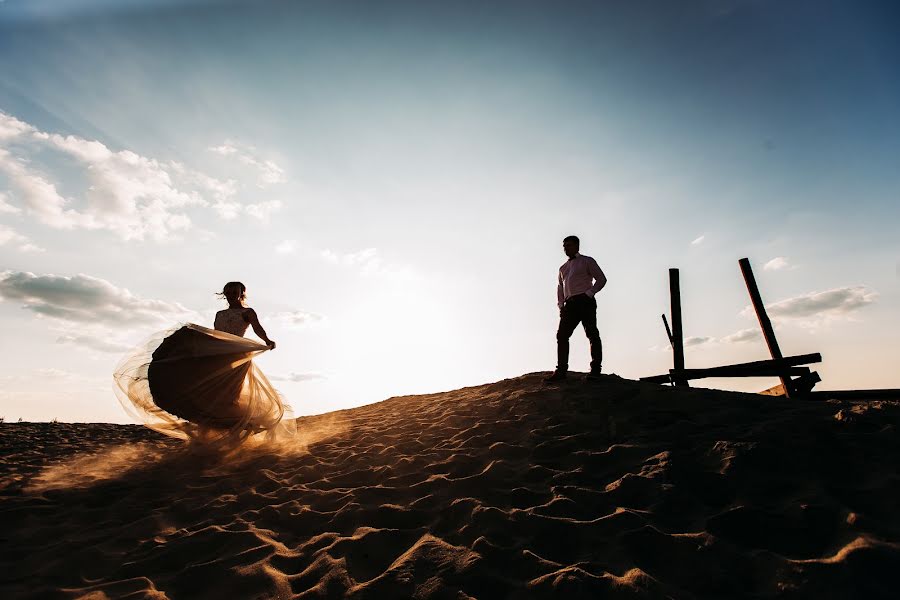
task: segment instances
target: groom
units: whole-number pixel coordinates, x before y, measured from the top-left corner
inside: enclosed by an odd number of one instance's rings
[[[579,253],[580,242],[578,236],[567,236],[563,241],[563,249],[569,260],[559,268],[557,295],[558,304],[560,311],[560,319],[557,335],[557,349],[558,361],[556,370],[544,381],[552,382],[564,380],[567,376],[569,351],[569,339],[579,323],[582,324],[590,343],[591,361],[589,377],[595,377],[601,373],[602,353],[602,345],[596,323],[596,313],[597,305],[594,297],[607,283],[606,277],[594,259]]]

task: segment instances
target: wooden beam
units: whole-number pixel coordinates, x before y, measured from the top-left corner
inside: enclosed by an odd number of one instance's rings
[[[741,258],[739,263],[751,300],[753,307],[759,321],[768,348],[773,359],[779,359],[783,358],[770,320],[767,314],[748,258]],[[790,376],[786,373],[779,376],[786,397],[790,397],[791,389],[791,383]]]
[[[684,355],[682,322],[680,288],[680,282],[679,269],[670,267],[669,272],[670,293],[672,325],[671,340],[673,351],[674,371],[683,371],[685,367]],[[688,386],[687,380],[683,379],[673,379],[673,384],[677,386]]]
[[[811,391],[815,384],[821,381],[821,378],[817,372],[811,372],[798,377],[797,379],[789,380],[790,394],[794,397],[809,397]],[[784,384],[779,384],[758,393],[763,395],[786,396]]]
[[[822,356],[819,352],[800,355],[790,356],[777,359],[771,359],[734,364],[726,366],[746,368],[750,369],[758,367],[790,367],[810,364],[822,362]]]
[[[661,315],[670,345],[674,345],[672,332],[670,328],[665,314]]]
[[[797,396],[805,397],[809,395],[816,383],[820,382],[821,378],[817,372],[811,372],[800,376],[796,379],[791,380],[791,393]]]
[[[703,369],[685,369],[682,376],[691,379],[696,379],[708,377],[732,377],[773,376],[780,371],[789,370],[800,365],[822,362],[822,356],[818,353],[785,357],[776,360],[772,359],[727,365]],[[654,383],[669,383],[673,380],[671,372],[667,374],[639,378],[642,381]]]
[[[811,370],[807,367],[762,367],[754,369],[745,369],[725,366],[706,369],[686,369],[678,373],[671,371],[670,374],[673,378],[677,377],[689,380],[718,377],[728,378],[753,377],[777,377],[786,373],[792,376],[800,376],[809,374]]]

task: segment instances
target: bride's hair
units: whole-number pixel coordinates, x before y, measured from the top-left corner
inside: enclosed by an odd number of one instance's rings
[[[242,304],[246,298],[246,286],[241,282],[233,281],[225,284],[222,291],[216,294],[222,299],[226,299],[230,295],[235,295]]]

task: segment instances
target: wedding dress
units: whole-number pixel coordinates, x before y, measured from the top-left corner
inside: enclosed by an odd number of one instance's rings
[[[215,330],[191,323],[157,334],[119,363],[114,374],[115,392],[126,411],[153,429],[174,437],[212,441],[242,441],[253,434],[264,433],[268,439],[290,434],[289,428],[281,422],[287,408],[279,394],[252,359],[270,347],[242,337],[249,325],[242,317],[243,309],[226,309],[216,314]]]

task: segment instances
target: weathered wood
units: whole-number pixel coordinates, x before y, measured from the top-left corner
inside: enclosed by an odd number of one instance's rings
[[[759,392],[760,395],[781,396],[786,396],[785,392],[785,388],[784,384],[777,384],[777,385]]]
[[[688,379],[697,379],[709,377],[731,377],[776,376],[780,372],[787,370],[790,374],[801,374],[800,372],[790,373],[791,368],[801,365],[822,362],[822,356],[818,353],[808,354],[771,359],[702,369],[686,369],[682,371],[682,377]],[[672,381],[672,373],[640,378],[640,381],[655,383],[668,383]]]
[[[672,332],[670,328],[665,313],[664,315],[663,313],[662,318],[670,345],[673,345],[673,337]]]
[[[673,366],[675,371],[683,371],[685,367],[684,356],[683,336],[681,306],[680,289],[680,282],[679,269],[670,267],[669,272],[672,327],[671,340],[673,351]],[[673,379],[673,384],[677,386],[688,386],[687,380],[679,378],[680,379]]]
[[[805,397],[811,392],[816,383],[820,382],[821,378],[818,373],[814,371],[803,375],[795,379],[791,380],[791,393],[795,396]]]
[[[782,355],[770,320],[768,316],[763,302],[748,258],[741,258],[739,263],[751,300],[753,307],[759,321],[768,348],[773,359],[781,359]],[[786,373],[779,376],[786,397],[790,397],[791,388],[790,383],[790,376]]]
[[[789,379],[788,386],[790,397],[800,398],[809,396],[814,385],[822,380],[817,372],[811,372],[794,379]],[[779,384],[758,393],[763,395],[788,396],[785,392],[785,384]]]
[[[719,377],[777,377],[786,373],[792,376],[800,376],[809,374],[811,370],[807,367],[790,367],[786,369],[783,367],[761,367],[753,369],[749,369],[730,367],[717,367],[706,369],[687,369],[677,373],[673,370],[669,372],[671,376],[692,380]]]

